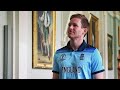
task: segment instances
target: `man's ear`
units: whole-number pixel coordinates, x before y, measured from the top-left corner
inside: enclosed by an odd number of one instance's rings
[[[84,36],[88,31],[88,29],[86,28],[84,28]]]

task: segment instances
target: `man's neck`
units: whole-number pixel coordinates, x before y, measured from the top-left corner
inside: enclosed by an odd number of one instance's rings
[[[73,50],[77,50],[83,42],[83,39],[77,39],[73,40],[70,40],[70,46],[71,46]]]

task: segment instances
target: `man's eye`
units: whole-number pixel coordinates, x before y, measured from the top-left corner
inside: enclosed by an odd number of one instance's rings
[[[71,24],[68,24],[68,26],[71,26]]]
[[[78,25],[74,24],[72,25],[75,27]]]

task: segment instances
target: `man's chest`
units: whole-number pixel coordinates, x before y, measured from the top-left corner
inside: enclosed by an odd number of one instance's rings
[[[70,52],[68,53],[62,53],[58,55],[58,62],[59,66],[64,67],[77,67],[81,66],[82,67],[88,65],[92,64],[91,63],[91,54],[90,53],[76,52]]]

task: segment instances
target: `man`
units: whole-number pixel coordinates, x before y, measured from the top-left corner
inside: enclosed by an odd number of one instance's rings
[[[67,33],[70,40],[66,46],[56,51],[55,55],[54,56],[53,71],[52,69],[53,75],[53,79],[103,79],[103,74],[104,68],[102,64],[102,59],[100,54],[98,50],[98,49],[88,44],[84,41],[84,37],[87,33],[89,29],[89,23],[87,19],[84,15],[79,14],[75,14],[71,16],[70,21],[68,27]]]

